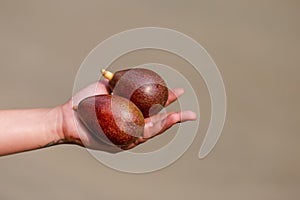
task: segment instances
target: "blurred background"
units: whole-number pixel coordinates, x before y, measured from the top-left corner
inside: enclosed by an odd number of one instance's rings
[[[111,65],[118,66],[125,66],[151,62],[163,63],[178,69],[186,69],[186,75],[195,85],[201,108],[200,128],[193,144],[185,154],[171,166],[157,172],[139,175],[122,173],[111,169],[98,162],[83,148],[70,145],[62,145],[40,150],[0,157],[0,200],[29,199],[108,199],[185,199],[281,199],[295,200],[300,198],[300,137],[299,130],[300,96],[299,91],[300,53],[300,2],[295,0],[279,1],[275,0],[181,1],[170,0],[160,1],[78,1],[72,0],[50,1],[18,1],[0,0],[0,86],[1,90],[0,109],[51,107],[62,104],[70,98],[77,71],[86,55],[99,43],[112,35],[131,28],[153,26],[175,29],[192,37],[205,47],[218,66],[224,80],[228,101],[228,109],[226,122],[221,138],[210,155],[203,160],[199,160],[197,156],[209,121],[210,111],[209,96],[201,77],[188,77],[192,72],[185,61],[173,55],[156,51],[142,51],[123,56]],[[156,138],[144,147],[158,146],[162,141],[166,142],[172,138],[172,129],[169,134]]]

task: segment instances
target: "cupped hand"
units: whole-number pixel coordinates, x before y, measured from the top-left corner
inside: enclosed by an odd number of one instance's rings
[[[187,121],[196,120],[196,114],[191,111],[170,112],[164,113],[160,113],[154,116],[145,119],[145,124],[144,131],[143,135],[132,143],[125,147],[120,148],[112,144],[107,143],[95,138],[81,122],[78,117],[76,113],[77,112],[73,110],[73,106],[77,106],[81,100],[87,97],[95,95],[104,94],[110,94],[111,92],[108,86],[108,80],[101,80],[97,82],[92,84],[75,94],[67,103],[62,106],[63,120],[63,129],[65,140],[69,143],[74,143],[86,147],[86,148],[104,151],[114,153],[133,148],[140,144],[145,142],[150,139],[164,132],[175,124]],[[169,90],[169,97],[167,102],[165,106],[169,105],[178,99],[184,93],[184,89],[178,88],[177,89]]]

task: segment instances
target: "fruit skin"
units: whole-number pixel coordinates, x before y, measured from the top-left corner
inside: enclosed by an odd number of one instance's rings
[[[153,115],[158,113],[165,105],[167,101],[168,97],[168,89],[164,81],[158,74],[151,70],[142,68],[133,68],[131,69],[127,69],[115,72],[112,78],[109,82],[109,86],[113,93],[113,94],[121,96],[131,100],[142,112],[144,117],[146,118]]]
[[[112,143],[120,147],[125,146],[131,143],[143,134],[144,124],[144,118],[140,110],[133,103],[126,99],[116,95],[97,95],[86,98],[80,102],[78,106],[77,113],[80,119],[83,123],[93,134],[97,138],[107,143]]]

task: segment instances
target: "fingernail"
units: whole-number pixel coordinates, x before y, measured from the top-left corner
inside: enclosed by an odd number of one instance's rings
[[[182,117],[183,119],[196,120],[197,118],[197,116],[195,112],[191,111],[187,110],[189,111],[185,111],[182,113]]]

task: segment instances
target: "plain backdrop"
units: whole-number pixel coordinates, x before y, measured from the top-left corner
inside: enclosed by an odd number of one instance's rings
[[[164,27],[174,29],[189,35],[203,45],[217,64],[224,80],[228,101],[228,109],[226,122],[221,138],[211,154],[203,160],[199,160],[197,156],[209,119],[209,97],[201,77],[193,77],[186,62],[170,54],[154,51],[138,52],[125,56],[115,61],[114,66],[126,66],[148,62],[161,62],[178,69],[187,69],[186,74],[190,80],[195,82],[203,112],[199,131],[191,147],[177,162],[165,169],[152,173],[138,175],[122,173],[111,169],[98,162],[83,148],[70,145],[63,145],[35,151],[0,157],[0,200],[75,199],[146,199],[170,199],[174,200],[187,199],[226,199],[230,200],[249,199],[296,200],[300,198],[300,136],[299,132],[300,38],[300,2],[295,0],[278,1],[280,0],[178,1],[167,0],[163,1],[82,1],[63,0],[57,1],[11,1],[0,0],[0,109],[50,107],[62,104],[70,98],[77,71],[81,63],[88,53],[99,43],[112,35],[131,28],[150,26]],[[172,130],[169,135],[159,137],[145,145],[145,149],[161,145],[162,141],[169,141],[172,137]]]

